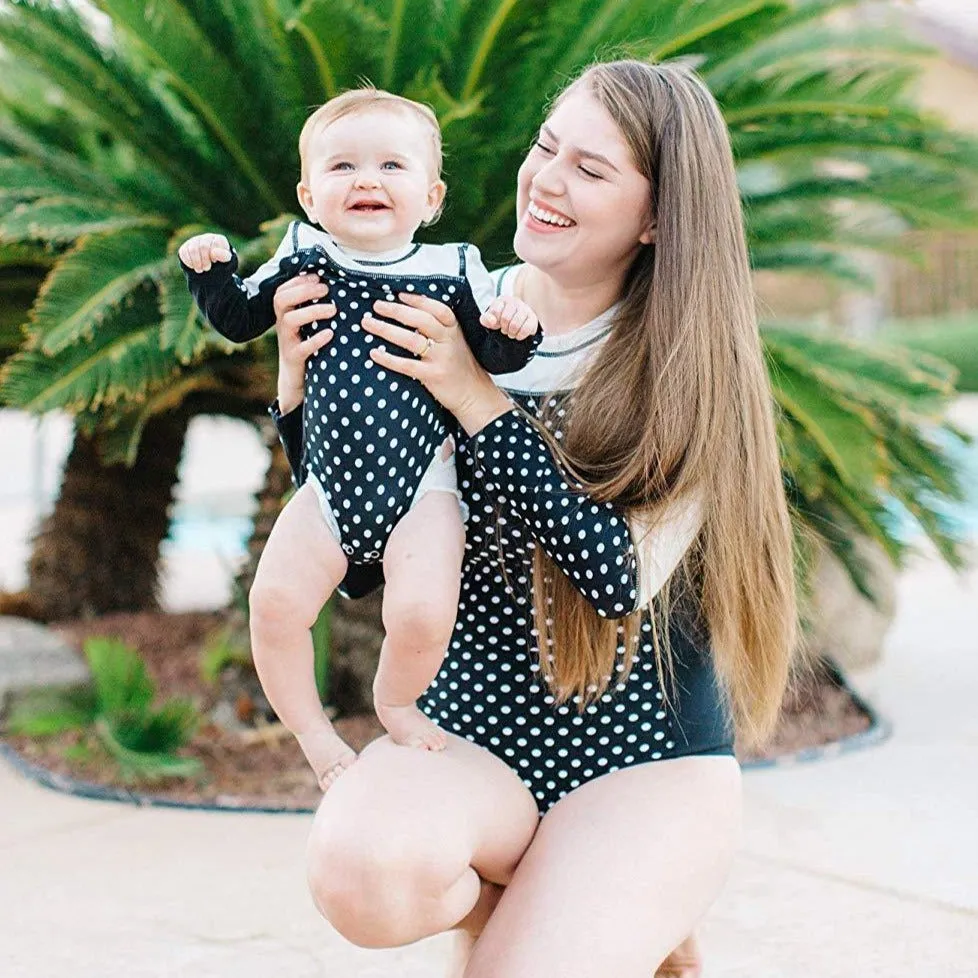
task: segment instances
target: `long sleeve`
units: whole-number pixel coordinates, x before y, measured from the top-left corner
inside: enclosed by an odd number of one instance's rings
[[[542,338],[542,330],[523,340],[514,340],[495,330],[491,330],[482,325],[480,318],[495,297],[495,284],[483,263],[478,249],[471,244],[463,246],[463,271],[469,287],[461,299],[456,312],[460,327],[477,361],[490,374],[508,374],[522,369],[534,354]]]
[[[237,253],[233,251],[230,261],[214,263],[208,271],[199,273],[180,261],[195,302],[209,323],[223,336],[233,342],[243,343],[256,338],[271,329],[275,322],[273,300],[276,289],[293,274],[280,271],[280,260],[293,252],[295,245],[295,235],[291,227],[272,257],[250,276],[243,279],[236,274],[239,265]]]
[[[522,522],[566,576],[602,617],[620,618],[635,610],[638,591],[636,555],[625,516],[610,503],[595,502],[582,488],[571,484],[556,462],[546,442],[532,423],[515,410],[500,416],[471,438],[469,446],[475,465],[475,475],[508,518]]]
[[[304,482],[306,477],[306,472],[303,462],[303,404],[299,405],[284,415],[280,412],[277,399],[268,409],[278,431],[279,439],[291,468],[293,477],[293,482],[298,489]]]

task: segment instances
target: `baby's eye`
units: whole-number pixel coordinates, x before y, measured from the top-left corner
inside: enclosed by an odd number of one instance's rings
[[[331,167],[332,170],[349,170],[354,168],[352,163],[348,161],[336,161]]]
[[[581,165],[579,168],[581,172],[590,178],[597,179],[603,179],[602,175],[589,170]]]
[[[382,165],[382,169],[401,169],[402,167],[401,162],[393,160],[387,160]]]
[[[534,146],[539,149],[543,152],[549,155],[553,155],[555,151],[539,140],[535,140]]]

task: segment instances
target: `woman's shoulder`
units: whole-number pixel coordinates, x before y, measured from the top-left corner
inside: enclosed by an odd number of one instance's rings
[[[512,295],[514,291],[515,283],[517,277],[516,273],[522,267],[522,263],[508,265],[494,270],[489,273],[495,287],[497,296],[504,295]]]

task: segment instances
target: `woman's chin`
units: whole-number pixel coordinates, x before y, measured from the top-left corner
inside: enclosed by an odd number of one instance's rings
[[[544,270],[555,263],[559,263],[562,257],[566,255],[567,249],[565,234],[538,234],[520,225],[514,235],[513,248],[516,255],[524,263],[531,264]]]

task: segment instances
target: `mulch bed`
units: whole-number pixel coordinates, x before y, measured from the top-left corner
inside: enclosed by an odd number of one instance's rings
[[[182,754],[200,759],[204,772],[193,778],[124,786],[111,763],[95,754],[84,760],[65,757],[84,737],[77,731],[41,740],[5,734],[1,739],[26,760],[52,772],[96,785],[127,787],[144,794],[183,803],[300,810],[314,809],[321,796],[312,773],[293,738],[276,725],[234,732],[205,719]],[[175,695],[191,696],[207,717],[220,693],[201,678],[200,654],[209,639],[224,622],[220,613],[142,613],[106,615],[97,619],[60,623],[51,627],[80,650],[84,639],[93,635],[117,637],[139,651],[157,685],[157,702]],[[868,729],[872,720],[829,669],[819,669],[788,697],[779,727],[764,753],[737,752],[742,761],[772,758],[839,741]],[[357,751],[384,732],[372,713],[335,719],[338,731]]]

